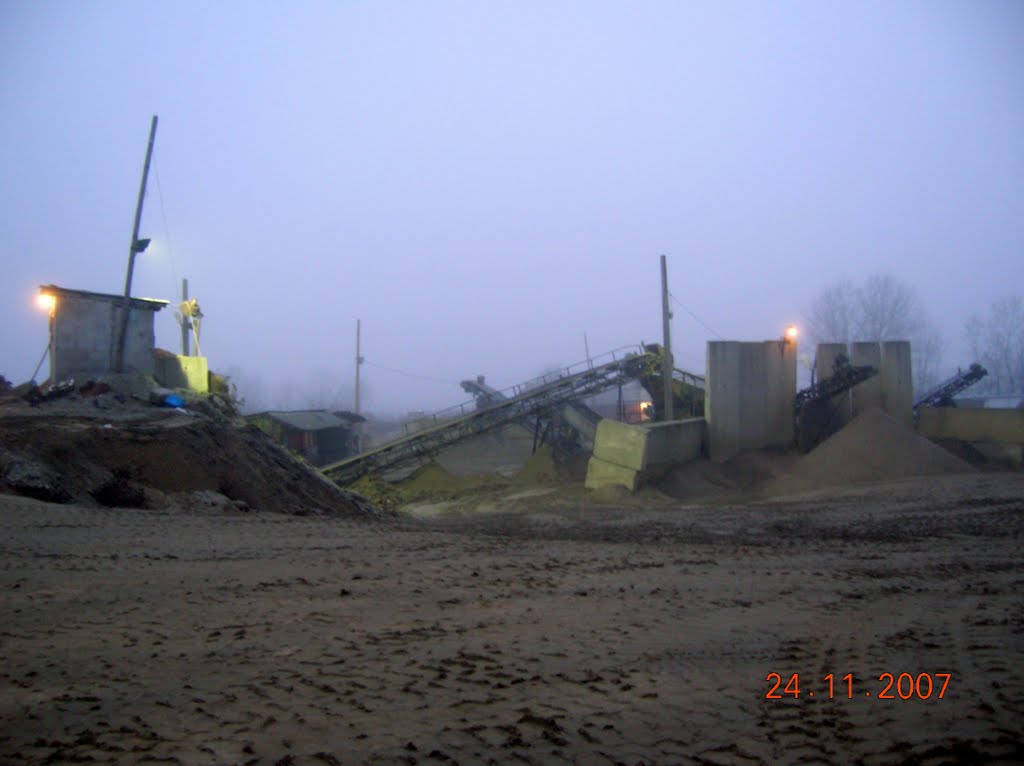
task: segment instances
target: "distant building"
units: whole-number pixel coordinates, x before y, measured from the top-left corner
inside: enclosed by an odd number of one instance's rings
[[[364,422],[365,418],[346,411],[306,410],[293,411],[268,411],[247,416],[247,420],[258,427],[288,449],[300,455],[313,465],[320,466],[339,461],[358,452],[358,424]]]
[[[56,382],[78,377],[114,372],[124,296],[69,289],[51,285],[40,286],[40,295],[51,297],[49,353],[50,361],[50,380]],[[167,305],[168,301],[138,298],[130,298],[123,359],[123,371],[152,375],[154,371],[154,315]]]

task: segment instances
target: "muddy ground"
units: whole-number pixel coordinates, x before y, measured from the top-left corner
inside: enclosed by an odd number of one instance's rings
[[[666,496],[585,502],[575,493],[527,494],[492,512],[385,521],[256,512],[140,510],[48,504],[25,498],[0,498],[0,762],[37,762],[333,764],[385,763],[868,764],[1021,763],[1024,755],[1024,476],[1006,472],[913,479],[750,504],[684,505]],[[880,699],[886,674],[930,674],[936,687],[928,699]],[[800,698],[767,699],[770,674],[799,675]],[[847,698],[845,674],[853,673],[854,697]],[[941,700],[939,673],[951,676]],[[823,678],[834,674],[834,699]]]

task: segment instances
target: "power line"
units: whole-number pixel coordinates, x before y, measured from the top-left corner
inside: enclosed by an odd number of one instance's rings
[[[717,338],[721,340],[723,337],[706,323],[692,311],[678,300],[670,290],[669,295],[672,301],[686,312],[705,329]]]
[[[171,237],[168,225],[158,168],[155,162],[153,169],[157,188],[161,214],[162,219],[167,238],[167,248],[176,291],[179,283],[176,270],[176,266],[171,245]]]
[[[401,370],[389,367],[364,360],[363,364],[385,371],[406,377],[432,382],[454,385],[460,385],[459,381],[456,381],[428,376]]]

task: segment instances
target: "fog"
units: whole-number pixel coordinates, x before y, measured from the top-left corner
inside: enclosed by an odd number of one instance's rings
[[[838,278],[887,273],[915,287],[943,341],[943,369],[971,362],[963,331],[967,318],[1024,285],[1024,5],[1006,2],[804,3],[376,3],[22,2],[0,3],[0,224],[3,252],[2,300],[11,310],[1,336],[0,373],[17,383],[30,377],[47,342],[47,319],[33,304],[40,283],[120,294],[151,115],[160,117],[141,234],[154,242],[136,262],[133,294],[177,301],[183,276],[205,313],[201,342],[209,363],[273,406],[305,406],[312,395],[352,391],[356,319],[362,320],[364,408],[379,414],[438,409],[467,399],[457,381],[481,374],[499,388],[585,358],[584,333],[592,354],[661,338],[659,254],[667,254],[677,366],[702,373],[706,340],[778,338],[789,323],[802,324],[816,293]],[[171,307],[157,315],[157,345],[178,350],[180,334]]]

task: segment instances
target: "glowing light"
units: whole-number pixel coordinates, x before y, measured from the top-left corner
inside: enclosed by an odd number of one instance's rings
[[[56,296],[50,293],[38,293],[36,300],[37,306],[41,309],[49,313],[54,311],[56,304]]]
[[[798,335],[798,328],[794,325],[789,325],[786,329],[785,333],[785,337],[790,341],[795,341]]]
[[[651,420],[653,417],[653,401],[642,401],[639,403],[640,409],[640,417],[641,421]]]

